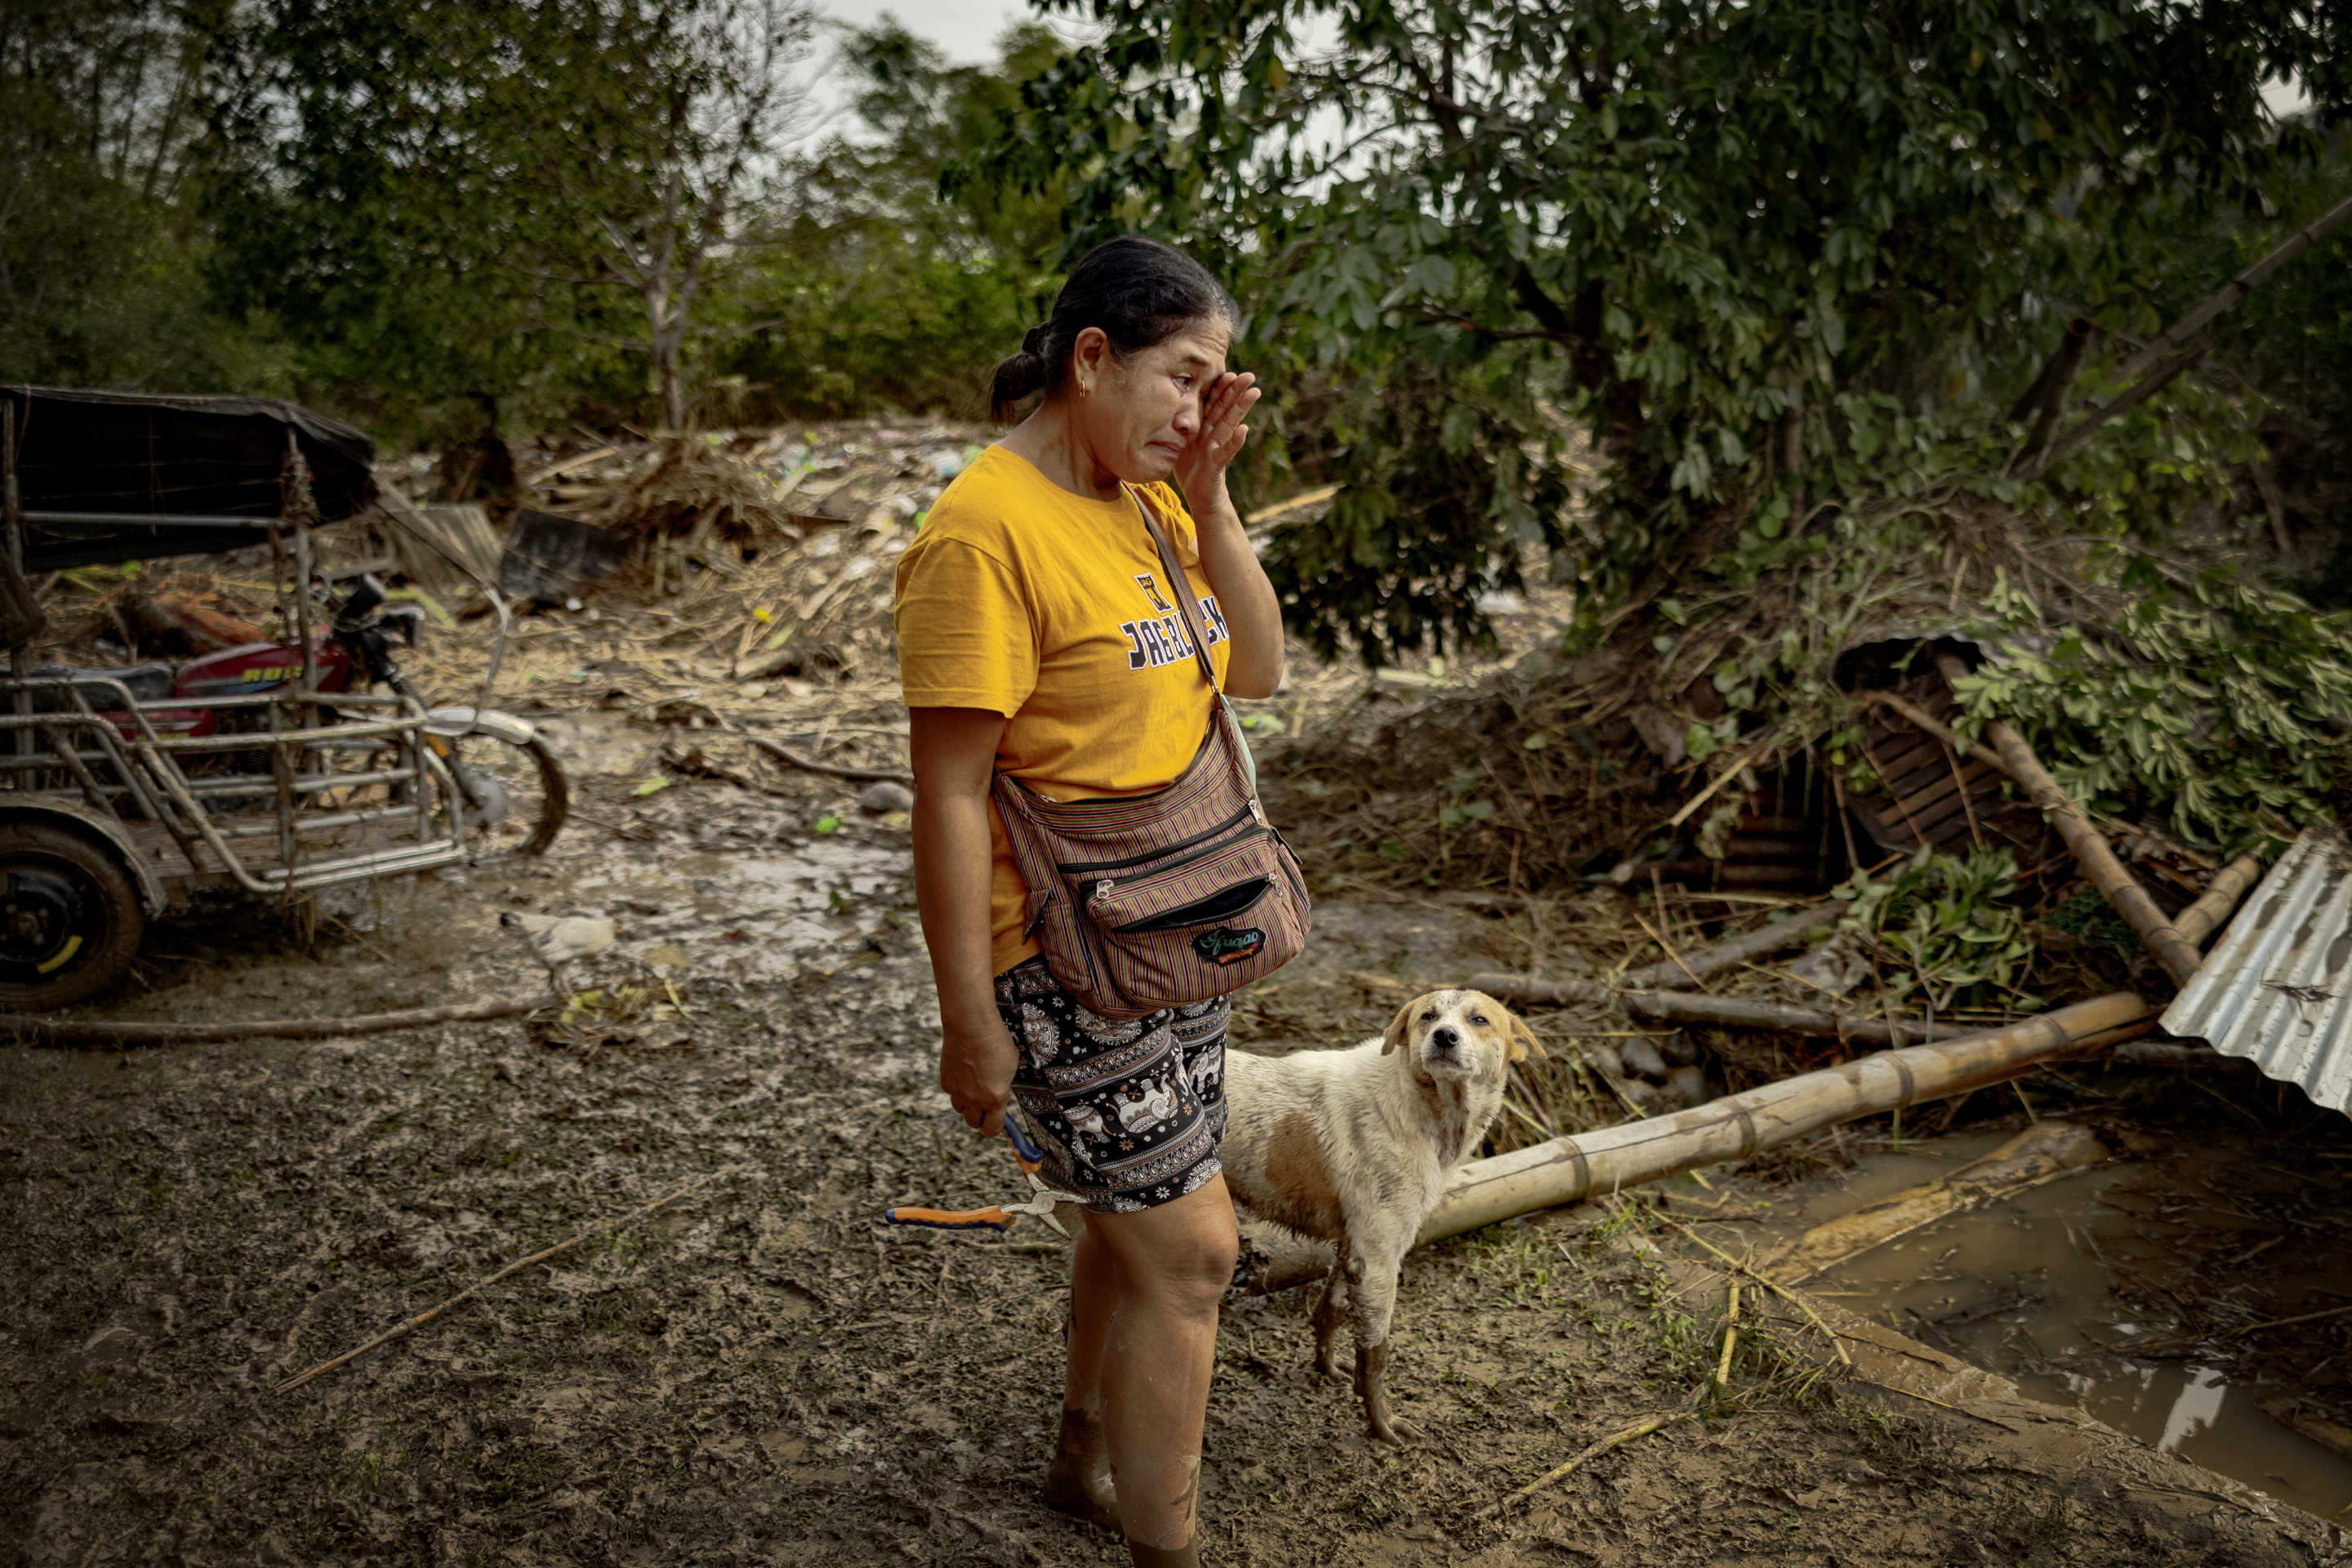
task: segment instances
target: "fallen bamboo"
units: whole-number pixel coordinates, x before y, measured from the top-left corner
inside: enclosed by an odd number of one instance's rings
[[[561,1000],[545,993],[525,997],[509,997],[388,1013],[329,1018],[212,1023],[172,1023],[68,1021],[18,1015],[0,1015],[0,1035],[45,1044],[138,1046],[264,1038],[320,1039],[383,1033],[447,1023],[488,1021],[518,1016]]]
[[[1645,991],[1622,994],[1620,999],[1630,1012],[1639,1016],[1678,1023],[1757,1028],[1817,1037],[1837,1038],[1883,1046],[1908,1045],[1959,1037],[1973,1031],[1958,1026],[1916,1020],[1896,1021],[1768,1003],[1672,991]]]
[[[1693,1417],[1690,1411],[1677,1411],[1646,1416],[1588,1446],[1565,1462],[1479,1510],[1481,1516],[1496,1512],[1516,1502],[1521,1501],[1570,1474],[1587,1462],[1619,1447],[1667,1426]]]
[[[513,1261],[436,1306],[416,1314],[348,1352],[317,1364],[274,1385],[273,1393],[287,1394],[395,1339],[403,1337],[513,1274],[544,1261],[595,1237],[627,1226],[687,1195],[727,1172],[711,1172],[623,1215],[602,1222],[546,1248]]]
[[[1580,1133],[1466,1164],[1457,1171],[1444,1198],[1422,1226],[1417,1245],[1465,1233],[1531,1210],[1570,1204],[1706,1165],[1735,1161],[1832,1124],[2003,1081],[2040,1063],[2136,1037],[2154,1026],[2158,1010],[2135,994],[2116,994],[1990,1031],[1937,1043],[1885,1051],[1722,1099],[1668,1116]]]
[[[2173,923],[2185,941],[2198,946],[2227,921],[2234,908],[2259,879],[2263,867],[2260,858],[2251,854],[2239,857],[2216,874],[2202,895],[2175,917]]]
[[[2093,885],[2141,939],[2176,984],[2185,984],[2200,965],[2202,958],[2133,878],[2082,808],[2050,776],[2021,736],[2003,721],[1990,720],[1984,730],[2011,778],[2015,778],[2060,836]],[[1948,680],[1956,681],[1969,673],[1956,656],[1938,651],[1937,660]]]
[[[1834,926],[1851,907],[1843,901],[1832,900],[1798,910],[1786,919],[1756,929],[1678,960],[1672,958],[1617,975],[1615,982],[1595,979],[1548,981],[1527,975],[1490,973],[1471,975],[1466,985],[1504,1001],[1552,1004],[1608,1001],[1623,990],[1683,989],[1714,974],[1802,944],[1815,931]]]
[[[2081,1125],[2053,1121],[2036,1123],[1989,1153],[1932,1182],[1911,1187],[1813,1227],[1760,1259],[1755,1267],[1778,1282],[1793,1285],[1943,1218],[2022,1192],[2104,1162],[2109,1152],[2094,1132]]]
[[[1727,1286],[1725,1316],[1725,1333],[1716,1377],[1717,1388],[1727,1389],[1731,1365],[1737,1342],[1739,1302],[1739,1284],[1735,1279]]]
[[[2258,856],[2242,856],[2216,874],[2201,897],[2172,919],[2172,924],[2182,939],[2192,946],[2200,945],[2221,924],[2259,879],[2263,865]],[[1922,731],[2023,784],[2026,781],[2013,773],[2007,759],[1978,742],[1967,742],[1947,725],[1894,692],[1874,691],[1861,694],[1858,700],[1886,709]]]

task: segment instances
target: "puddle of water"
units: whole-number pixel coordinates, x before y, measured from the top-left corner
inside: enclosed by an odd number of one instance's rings
[[[687,955],[682,967],[727,972],[752,980],[789,978],[824,952],[863,940],[893,907],[907,880],[905,852],[894,846],[842,837],[816,839],[781,855],[685,853],[637,859],[609,856],[567,872],[549,893],[548,904],[595,908],[616,918],[625,931],[621,950],[648,963],[665,963],[664,948],[676,948]]]
[[[2166,1173],[2128,1161],[2072,1175],[1973,1212],[1950,1217],[1814,1277],[1803,1288],[2015,1381],[2029,1396],[2079,1408],[2109,1426],[2327,1519],[2352,1506],[2352,1463],[2287,1429],[2257,1408],[2257,1400],[2299,1392],[2294,1387],[2233,1385],[2223,1370],[2190,1362],[2134,1362],[2098,1354],[2099,1346],[2159,1337],[2176,1325],[2134,1313],[2116,1292],[2122,1270],[2144,1283],[2186,1273],[2183,1228],[2152,1216]],[[2002,1142],[2000,1136],[1945,1139],[1913,1151],[1873,1152],[1838,1181],[1805,1184],[1778,1198],[1769,1225],[1710,1227],[1758,1247],[1955,1169]]]

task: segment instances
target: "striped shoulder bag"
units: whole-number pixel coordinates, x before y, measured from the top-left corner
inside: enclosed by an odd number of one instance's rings
[[[1000,771],[992,789],[1027,889],[1024,935],[1035,939],[1056,982],[1081,1005],[1106,1018],[1129,1018],[1228,994],[1279,968],[1300,952],[1311,924],[1308,896],[1296,858],[1262,811],[1247,745],[1221,689],[1188,581],[1150,505],[1129,487],[1171,583],[1195,658],[1214,696],[1206,735],[1186,770],[1171,784],[1146,794],[1055,803]]]

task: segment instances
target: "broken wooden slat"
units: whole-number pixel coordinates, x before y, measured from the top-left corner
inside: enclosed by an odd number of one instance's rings
[[[1795,1284],[1951,1215],[1979,1206],[2104,1162],[2109,1152],[2095,1133],[2079,1124],[2050,1121],[2036,1123],[1980,1158],[1934,1181],[1910,1187],[1815,1226],[1759,1261],[1758,1268],[1782,1284]]]

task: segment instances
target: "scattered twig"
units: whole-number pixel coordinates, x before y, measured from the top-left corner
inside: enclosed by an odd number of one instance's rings
[[[1654,1216],[1685,1236],[1723,1262],[1795,1306],[1828,1341],[1842,1363],[1851,1366],[1853,1363],[1839,1336],[1801,1296],[1771,1279],[1708,1241],[1686,1226],[1662,1212],[1653,1210]]]
[[[787,765],[817,774],[861,782],[894,782],[913,789],[916,781],[910,773],[895,770],[847,768],[822,763],[801,755],[777,742],[761,737],[745,734],[744,738],[753,745]]]
[[[1735,1279],[1728,1284],[1725,1317],[1725,1331],[1721,1353],[1715,1379],[1718,1388],[1727,1388],[1731,1364],[1737,1339],[1740,1292],[1739,1283]]]
[[[1681,988],[1693,982],[1780,951],[1802,945],[1811,933],[1835,924],[1852,906],[1833,899],[1805,909],[1675,962],[1663,962],[1623,973],[1615,984],[1601,980],[1545,981],[1528,975],[1489,973],[1472,975],[1466,985],[1507,1001],[1548,1003],[1607,1001],[1620,989]]]
[[[278,1384],[273,1392],[286,1394],[347,1363],[368,1352],[412,1331],[505,1279],[595,1237],[627,1226],[683,1197],[728,1172],[711,1172],[629,1213],[594,1225],[549,1247],[512,1262],[436,1306],[402,1321],[394,1328],[338,1356],[317,1364]]]
[[[1493,1514],[1528,1498],[1566,1476],[1591,1459],[1664,1427],[1693,1418],[1687,1410],[1647,1415],[1591,1444],[1570,1458],[1522,1487],[1478,1510],[1478,1518]]]

